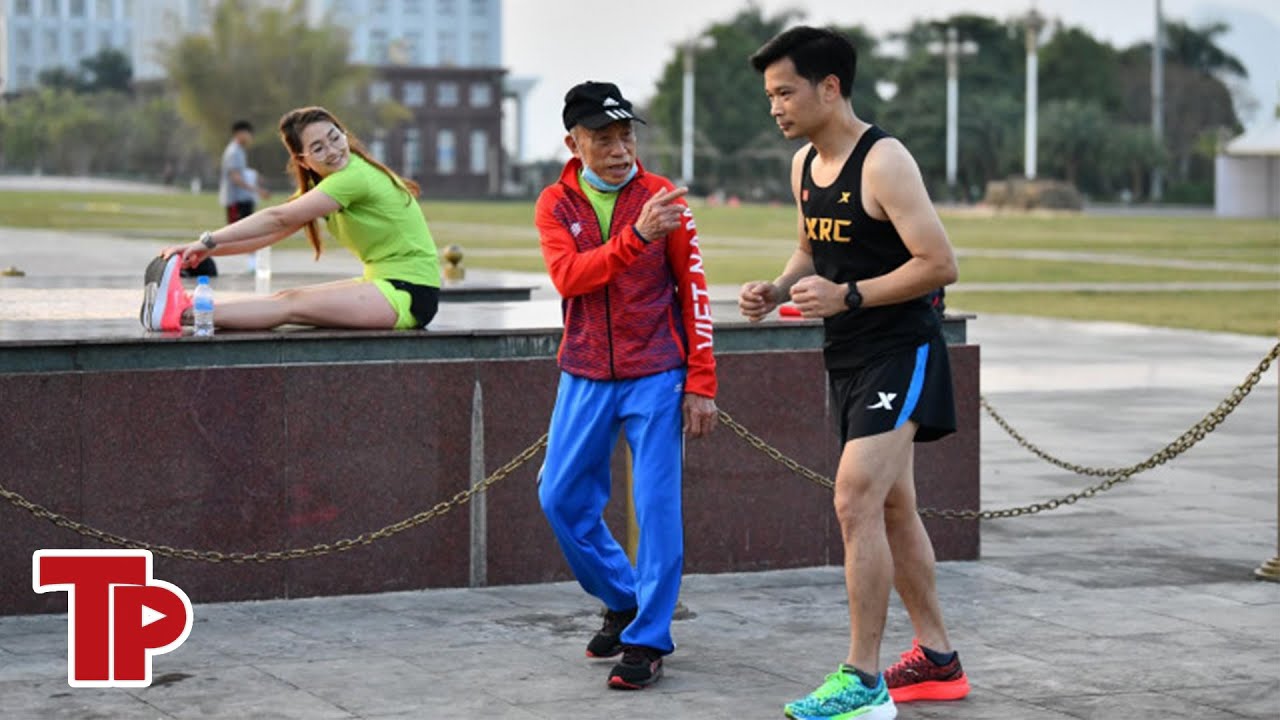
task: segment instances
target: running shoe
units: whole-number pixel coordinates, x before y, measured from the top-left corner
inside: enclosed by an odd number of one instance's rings
[[[586,649],[586,657],[591,658],[606,658],[615,656],[622,652],[621,635],[623,631],[634,619],[637,613],[637,608],[625,611],[614,611],[606,608],[602,628],[590,641]]]
[[[867,688],[856,675],[841,668],[827,676],[823,684],[808,696],[788,704],[783,708],[786,717],[796,720],[892,720],[897,717],[896,706],[888,691],[883,674],[878,677],[875,688]]]
[[[914,640],[910,651],[901,654],[901,660],[890,667],[884,673],[890,694],[896,702],[960,700],[970,692],[969,683],[960,663],[958,653],[954,653],[951,661],[943,665],[937,665],[925,655],[918,641]]]
[[[656,682],[662,675],[663,655],[660,651],[650,647],[635,645],[626,645],[623,650],[622,660],[611,669],[607,684],[614,689],[635,690],[642,689]]]
[[[140,322],[148,331],[153,329],[150,322],[150,315],[159,284],[163,276],[167,260],[162,256],[157,255],[149,263],[144,272],[144,299],[140,311]]]
[[[144,298],[139,318],[146,330],[180,331],[183,311],[192,306],[192,300],[183,288],[179,275],[182,256],[175,254],[168,258],[158,257],[149,264],[144,275]]]

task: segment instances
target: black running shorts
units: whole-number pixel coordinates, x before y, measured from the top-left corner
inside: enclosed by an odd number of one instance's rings
[[[939,334],[932,339],[916,348],[884,356],[853,369],[828,370],[832,408],[842,442],[891,431],[910,420],[918,424],[914,441],[925,442],[936,440],[955,432],[956,426],[952,381],[947,348]]]

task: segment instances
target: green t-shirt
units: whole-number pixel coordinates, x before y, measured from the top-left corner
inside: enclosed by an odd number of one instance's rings
[[[418,202],[379,169],[353,153],[346,167],[322,179],[316,187],[343,207],[326,218],[326,228],[336,240],[355,254],[364,265],[364,278],[369,279],[392,279],[436,287],[440,286],[440,274],[436,247]]]
[[[598,190],[584,179],[580,171],[578,176],[580,187],[592,206],[600,225],[601,235],[604,242],[608,242],[611,220],[619,192],[610,192]]]

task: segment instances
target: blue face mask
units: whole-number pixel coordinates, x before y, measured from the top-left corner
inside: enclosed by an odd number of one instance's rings
[[[582,177],[594,188],[602,192],[616,192],[620,190],[632,180],[636,175],[638,171],[638,164],[633,163],[627,176],[621,183],[615,184],[608,183],[589,167],[584,164],[583,166]]]

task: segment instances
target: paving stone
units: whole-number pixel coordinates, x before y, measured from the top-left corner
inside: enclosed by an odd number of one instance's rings
[[[171,679],[147,689],[87,690],[67,686],[65,614],[0,618],[0,717],[8,718],[512,718],[778,718],[783,704],[812,690],[847,653],[848,619],[842,567],[686,577],[680,598],[687,612],[672,628],[678,645],[661,682],[640,694],[611,691],[603,683],[611,661],[587,661],[582,649],[599,624],[599,605],[573,582],[197,606],[195,628],[184,647],[154,659],[154,674]],[[937,580],[952,643],[959,649],[974,690],[964,702],[903,704],[899,718],[1038,720],[1073,718],[1274,718],[1280,705],[1280,651],[1273,638],[1280,623],[1280,584],[1256,582],[1251,572],[1276,552],[1276,383],[1274,370],[1225,424],[1190,453],[1092,499],[1040,516],[983,522],[982,560],[940,564]],[[1026,435],[1081,463],[1102,465],[1131,464],[1149,455],[1205,415],[1274,342],[1267,338],[988,316],[970,323],[971,338],[982,344],[984,393]],[[1044,500],[1097,482],[1045,465],[983,419],[982,471],[984,508]],[[880,661],[886,665],[910,645],[913,631],[902,603],[891,601]]]

